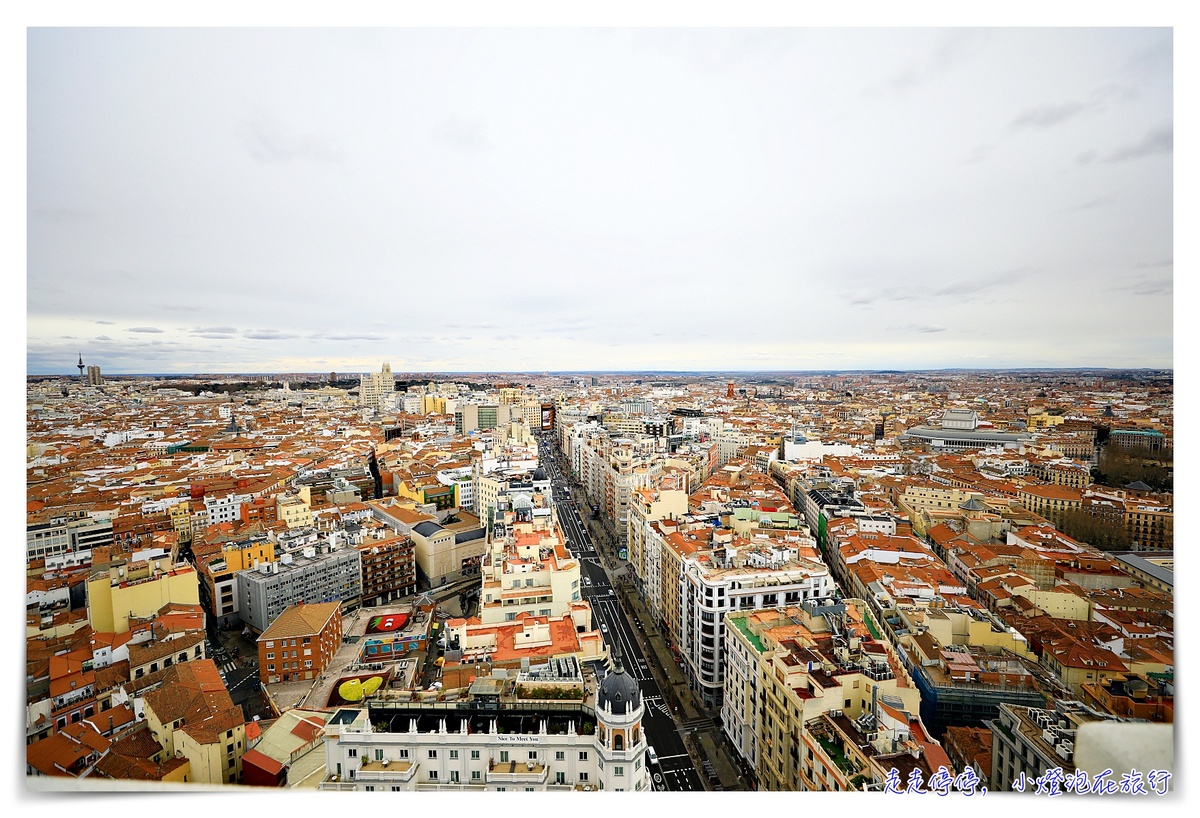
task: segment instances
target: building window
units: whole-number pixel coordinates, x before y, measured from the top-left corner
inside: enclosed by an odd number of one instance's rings
[[[384,753],[382,749],[375,749],[374,754],[376,761],[382,761]]]
[[[580,751],[579,756],[579,761],[588,761],[588,755],[587,751]]]
[[[438,770],[429,770],[429,780],[434,781],[438,780]]]
[[[580,782],[588,782],[588,772],[580,772],[578,775]]]
[[[428,752],[428,758],[433,759],[437,758],[437,749],[429,749]]]
[[[624,776],[624,766],[614,766],[614,776]]]
[[[505,763],[509,762],[509,751],[500,751],[500,762]]]
[[[457,760],[459,757],[459,752],[456,748],[449,751],[449,758],[452,760]]]
[[[556,751],[555,760],[560,761],[565,760],[565,751]]]
[[[353,758],[357,757],[357,748],[348,748],[348,757]]]
[[[480,750],[471,750],[471,756],[470,756],[472,760],[476,760],[480,759]]]
[[[473,770],[471,773],[471,778],[474,782],[480,780],[481,776],[481,772],[477,770]]]
[[[451,783],[459,783],[459,773],[456,769],[450,772],[450,779]]]

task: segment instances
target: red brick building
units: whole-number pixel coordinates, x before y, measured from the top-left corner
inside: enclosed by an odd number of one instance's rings
[[[257,639],[260,677],[265,684],[315,679],[328,666],[341,644],[343,630],[340,602],[295,605],[283,611]]]

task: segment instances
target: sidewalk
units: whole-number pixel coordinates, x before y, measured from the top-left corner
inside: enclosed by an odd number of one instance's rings
[[[685,674],[675,663],[675,656],[667,645],[667,636],[660,629],[657,621],[645,606],[642,596],[635,591],[628,576],[629,570],[610,549],[607,529],[600,521],[591,519],[590,505],[585,501],[581,506],[584,523],[600,557],[601,564],[613,585],[626,612],[643,625],[641,630],[635,629],[644,651],[650,660],[648,665],[667,703],[672,709],[677,726],[709,719],[682,736],[703,785],[707,790],[747,790],[739,764],[727,745],[720,729],[712,719],[719,715],[703,707],[688,686]],[[586,497],[581,486],[571,481],[573,496]]]
[[[715,789],[714,782],[707,772],[711,769],[722,790],[741,790],[746,788],[742,781],[739,767],[725,744],[720,728],[713,720],[717,714],[703,707],[688,686],[684,673],[675,663],[675,658],[667,644],[667,639],[644,604],[643,598],[637,593],[628,580],[622,580],[617,586],[619,597],[626,611],[634,615],[644,628],[637,634],[645,652],[654,658],[648,664],[667,702],[674,709],[676,724],[686,724],[708,719],[690,732],[683,735],[684,742],[707,789]]]

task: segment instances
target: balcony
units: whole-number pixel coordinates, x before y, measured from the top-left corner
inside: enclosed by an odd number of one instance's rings
[[[543,785],[547,783],[548,775],[548,768],[544,765],[534,762],[509,761],[511,762],[491,762],[487,774],[487,783],[496,784]]]
[[[410,781],[415,773],[416,765],[410,761],[386,760],[388,761],[364,761],[356,774],[357,780],[362,782],[391,781]]]

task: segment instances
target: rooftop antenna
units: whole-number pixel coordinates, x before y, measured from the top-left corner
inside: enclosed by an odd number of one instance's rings
[[[85,366],[82,360],[81,352],[80,352],[77,367],[79,371],[80,380],[82,381],[84,377],[84,372]]]

